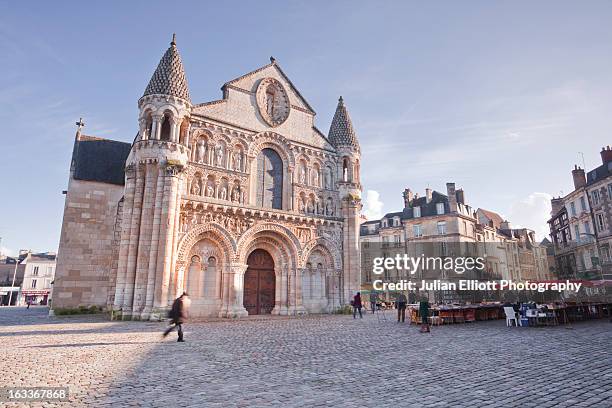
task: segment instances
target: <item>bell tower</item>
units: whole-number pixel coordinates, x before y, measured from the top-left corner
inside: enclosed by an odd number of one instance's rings
[[[160,319],[181,289],[183,277],[175,272],[175,256],[178,243],[179,200],[185,185],[184,175],[189,155],[189,140],[190,116],[192,105],[182,63],[174,35],[170,46],[162,57],[145,90],[138,102],[139,112],[139,131],[126,162],[126,174],[115,298],[113,309],[115,318],[139,320]]]
[[[361,286],[361,269],[359,240],[360,214],[362,208],[361,197],[362,186],[360,180],[360,147],[349,114],[342,97],[340,97],[329,131],[328,138],[338,153],[337,170],[337,187],[339,191],[341,202],[341,215],[344,219],[343,230],[343,275],[341,293],[343,297],[340,302],[348,303]]]

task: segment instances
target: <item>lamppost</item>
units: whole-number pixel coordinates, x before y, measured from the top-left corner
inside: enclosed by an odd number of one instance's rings
[[[8,306],[11,306],[12,300],[13,290],[15,283],[17,270],[19,263],[19,257],[17,257],[16,260],[12,282],[10,291],[9,296]]]

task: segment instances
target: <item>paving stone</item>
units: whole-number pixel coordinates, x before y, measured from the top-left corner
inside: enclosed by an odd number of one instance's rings
[[[193,322],[185,326],[186,343],[176,343],[176,333],[162,340],[163,323],[145,322],[110,322],[99,316],[47,318],[45,308],[0,308],[0,360],[12,362],[3,366],[2,384],[12,386],[68,386],[71,394],[70,407],[163,406],[226,407],[426,406],[481,407],[612,406],[612,324],[604,320],[573,324],[574,331],[562,327],[532,328],[507,328],[504,321],[433,327],[431,335],[418,333],[417,327],[382,321],[369,314],[359,321],[349,316],[314,316]],[[61,403],[38,403],[31,406],[67,406]]]

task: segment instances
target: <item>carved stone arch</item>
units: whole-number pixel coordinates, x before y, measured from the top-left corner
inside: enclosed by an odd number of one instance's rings
[[[196,243],[202,239],[209,237],[221,247],[225,253],[225,257],[224,262],[230,263],[234,261],[236,257],[236,242],[228,231],[220,225],[212,222],[209,222],[204,224],[198,225],[189,231],[179,242],[177,256],[177,267],[184,265],[188,260],[188,256],[191,249]]]
[[[275,273],[278,278],[278,273],[283,265],[287,265],[295,266],[296,262],[292,260],[290,255],[284,247],[278,240],[268,236],[261,237],[257,237],[245,247],[245,255],[244,259],[246,263],[250,254],[257,249],[263,249],[269,253],[272,257],[275,265]]]
[[[273,132],[264,132],[256,135],[255,140],[249,147],[247,152],[248,156],[254,158],[265,148],[270,148],[274,150],[278,153],[289,168],[294,168],[296,162],[294,153],[290,148],[288,141],[282,136]]]
[[[302,250],[302,256],[300,260],[300,265],[306,265],[308,259],[313,251],[317,249],[321,250],[324,254],[327,253],[330,257],[331,261],[330,266],[331,269],[338,270],[342,268],[342,255],[338,247],[334,243],[327,239],[322,237],[320,238],[314,239],[305,244]]]
[[[139,119],[141,119],[145,117],[147,113],[154,114],[157,110],[157,106],[151,103],[147,103],[140,108]]]
[[[245,263],[248,254],[245,254],[245,250],[256,237],[261,236],[267,236],[276,237],[279,242],[284,243],[291,254],[296,260],[296,265],[301,253],[301,245],[298,238],[293,233],[290,229],[282,225],[269,223],[262,223],[251,228],[239,238],[236,251],[238,257]]]
[[[170,111],[173,115],[173,119],[178,121],[180,117],[181,118],[182,118],[178,109],[174,105],[167,103],[160,106],[156,107],[156,113],[160,115],[164,115],[166,111]]]
[[[226,146],[229,146],[233,144],[233,141],[231,137],[226,134],[222,131],[217,131],[219,132],[213,132],[213,139],[215,143],[217,143],[221,141],[225,142]]]

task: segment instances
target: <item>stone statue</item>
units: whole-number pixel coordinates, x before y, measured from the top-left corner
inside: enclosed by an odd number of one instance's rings
[[[237,171],[242,171],[242,153],[239,151],[235,153],[234,160],[234,169]]]
[[[317,170],[316,170],[314,171],[313,172],[313,185],[317,187],[319,186],[319,175]]]
[[[314,211],[314,206],[312,200],[310,200],[308,201],[307,212],[309,213],[313,213]]]
[[[197,159],[196,159],[198,163],[203,163],[205,159],[206,147],[206,146],[203,140],[199,140],[197,144],[196,155],[197,155]]]
[[[305,212],[305,204],[303,200],[300,200],[299,203],[299,211],[301,212]]]
[[[194,180],[192,183],[192,185],[191,194],[195,195],[199,195],[200,193],[199,181],[198,180]]]
[[[216,165],[221,167],[222,165],[223,167],[223,156],[224,154],[223,147],[224,146],[220,145],[217,147],[216,158]]]
[[[211,197],[215,196],[214,195],[214,188],[209,184],[207,187],[206,192],[206,196]]]
[[[328,167],[325,171],[325,186],[327,189],[331,189],[331,183],[332,185],[331,178],[331,171]]]
[[[226,200],[227,198],[227,189],[224,185],[224,187],[222,187],[220,195],[221,200]]]
[[[343,181],[347,182],[348,180],[348,169],[346,166],[343,170]]]
[[[239,188],[237,187],[236,186],[233,190],[231,199],[232,199],[233,202],[239,202],[240,196]]]
[[[306,168],[305,166],[301,166],[300,171],[300,179],[299,179],[301,184],[306,184]]]

